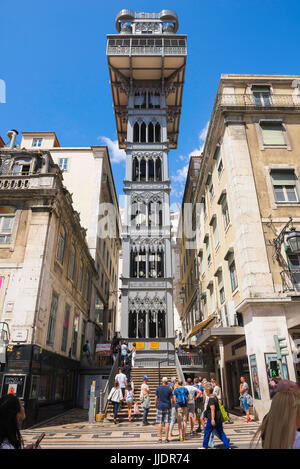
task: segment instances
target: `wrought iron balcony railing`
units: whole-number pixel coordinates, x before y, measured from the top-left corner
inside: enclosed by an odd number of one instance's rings
[[[142,56],[146,55],[159,56],[165,55],[166,56],[187,56],[187,47],[173,46],[175,47],[141,46],[108,46],[107,51],[107,56],[130,56],[128,55],[137,56]]]
[[[267,108],[282,107],[300,107],[300,96],[296,95],[269,95],[262,97],[258,97],[251,94],[217,94],[217,105],[227,107],[241,107],[262,108],[269,109]]]
[[[283,288],[283,292],[290,292],[288,291],[295,292],[300,292],[300,270],[299,270],[293,269],[295,270],[284,270],[280,273],[282,281]]]

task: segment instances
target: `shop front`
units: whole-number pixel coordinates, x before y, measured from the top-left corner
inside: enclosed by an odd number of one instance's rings
[[[16,394],[24,402],[26,414],[26,419],[24,422],[24,429],[38,422],[46,419],[58,414],[66,409],[76,406],[76,396],[78,373],[80,363],[76,361],[45,350],[36,345],[15,345],[7,347],[6,364],[2,368],[0,376],[0,396],[10,393]]]

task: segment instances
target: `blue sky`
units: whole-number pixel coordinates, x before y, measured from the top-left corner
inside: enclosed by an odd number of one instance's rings
[[[180,26],[178,32],[188,34],[188,56],[178,150],[169,153],[169,165],[172,184],[171,203],[180,202],[185,180],[185,173],[191,153],[198,153],[204,143],[206,126],[209,120],[221,73],[288,74],[300,74],[299,50],[300,0],[203,0],[143,1],[63,0],[16,0],[12,3],[7,0],[2,0],[0,24],[0,79],[6,84],[6,103],[0,103],[0,134],[7,143],[6,133],[11,127],[21,131],[55,131],[62,146],[83,146],[109,144],[117,193],[122,194],[125,165],[115,143],[117,139],[106,56],[106,34],[115,32],[115,17],[118,11],[124,8],[140,11],[158,12],[166,8],[172,9],[178,14]]]

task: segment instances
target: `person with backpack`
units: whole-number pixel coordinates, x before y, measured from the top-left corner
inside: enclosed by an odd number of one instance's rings
[[[112,402],[113,408],[113,416],[114,424],[117,424],[117,414],[119,409],[120,403],[124,401],[123,394],[120,387],[119,383],[116,379],[114,386],[111,390],[108,397],[108,401]]]
[[[188,391],[189,396],[188,399],[188,407],[189,419],[191,430],[191,436],[194,435],[195,413],[195,400],[199,397],[201,396],[201,391],[194,386],[191,378],[187,378],[187,383],[185,387]]]
[[[177,419],[179,431],[179,441],[184,441],[186,438],[186,434],[188,415],[188,390],[184,386],[181,378],[178,382],[178,387],[174,390],[174,394],[175,404],[177,411]]]
[[[205,389],[208,399],[207,407],[205,413],[205,417],[207,418],[207,422],[205,428],[203,443],[203,449],[208,449],[208,445],[210,437],[213,431],[223,443],[226,449],[230,449],[229,441],[224,432],[223,427],[223,419],[218,400],[213,393],[213,386],[206,386]]]

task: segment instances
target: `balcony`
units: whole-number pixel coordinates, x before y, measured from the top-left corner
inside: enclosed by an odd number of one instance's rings
[[[182,368],[184,372],[188,372],[194,370],[192,369],[197,369],[197,372],[214,372],[214,360],[213,356],[206,354],[189,354],[185,355],[178,355],[178,359]]]
[[[154,56],[187,56],[187,47],[185,46],[166,47],[160,46],[108,46],[107,51],[107,56],[149,56],[147,55]]]
[[[283,291],[284,293],[289,292],[293,292],[297,294],[300,294],[300,270],[292,269],[294,270],[284,270],[280,273],[283,287]]]
[[[294,95],[270,95],[263,98],[259,98],[251,94],[218,94],[216,104],[217,106],[226,107],[232,107],[251,108],[258,109],[265,108],[263,109],[284,108],[300,108],[300,96]]]
[[[57,187],[56,174],[30,174],[15,176],[17,175],[9,175],[0,176],[0,190],[4,191],[7,190],[15,190],[38,189],[52,189]]]

